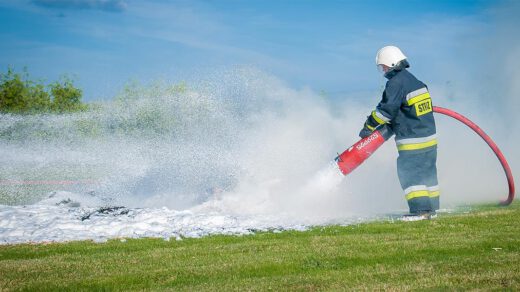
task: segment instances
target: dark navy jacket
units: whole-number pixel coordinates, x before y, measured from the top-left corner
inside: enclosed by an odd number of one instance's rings
[[[398,68],[385,74],[388,79],[381,100],[376,108],[368,118],[365,124],[365,128],[372,132],[376,128],[385,124],[389,126],[396,136],[395,139],[399,151],[420,150],[436,146],[437,142],[436,137],[436,128],[433,113],[433,107],[431,98],[426,85],[413,76],[405,67],[409,67],[406,61],[402,68]]]

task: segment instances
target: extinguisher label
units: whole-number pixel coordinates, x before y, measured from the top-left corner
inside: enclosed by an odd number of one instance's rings
[[[373,140],[377,139],[379,136],[378,132],[374,132],[374,133],[370,135],[367,139],[361,142],[360,144],[356,145],[356,149],[359,150],[363,149],[366,145],[370,144]]]

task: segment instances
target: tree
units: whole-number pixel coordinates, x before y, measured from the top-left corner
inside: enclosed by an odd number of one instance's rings
[[[7,74],[2,74],[0,77],[1,81],[0,88],[0,108],[4,111],[9,112],[16,111],[21,98],[25,95],[26,90],[23,82],[20,75],[15,73],[9,68]]]
[[[62,113],[79,111],[87,109],[87,105],[81,103],[82,91],[74,86],[73,82],[70,78],[64,77],[61,81],[57,81],[46,87],[40,80],[36,82],[29,80],[29,74],[25,68],[23,74],[15,73],[12,68],[8,68],[6,75],[0,73],[0,112],[6,113],[23,114],[48,113],[52,112],[57,113]],[[47,87],[51,91],[48,93]]]
[[[81,99],[82,95],[82,91],[74,86],[72,80],[67,77],[63,77],[62,82],[57,81],[53,83],[49,86],[53,98],[51,107],[51,111],[59,113],[80,111],[86,109],[86,105],[82,104]]]

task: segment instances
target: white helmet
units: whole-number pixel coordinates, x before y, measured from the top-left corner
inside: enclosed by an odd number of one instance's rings
[[[398,64],[400,62],[406,59],[407,58],[398,47],[394,46],[385,46],[378,51],[376,57],[376,65],[381,69],[382,65],[388,66],[388,67],[392,68]]]

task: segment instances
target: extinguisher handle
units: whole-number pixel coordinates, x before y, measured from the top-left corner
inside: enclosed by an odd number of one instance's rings
[[[394,133],[392,129],[391,129],[389,125],[385,124],[380,126],[379,127],[375,129],[380,132],[380,133],[384,139],[386,141],[394,135]]]

